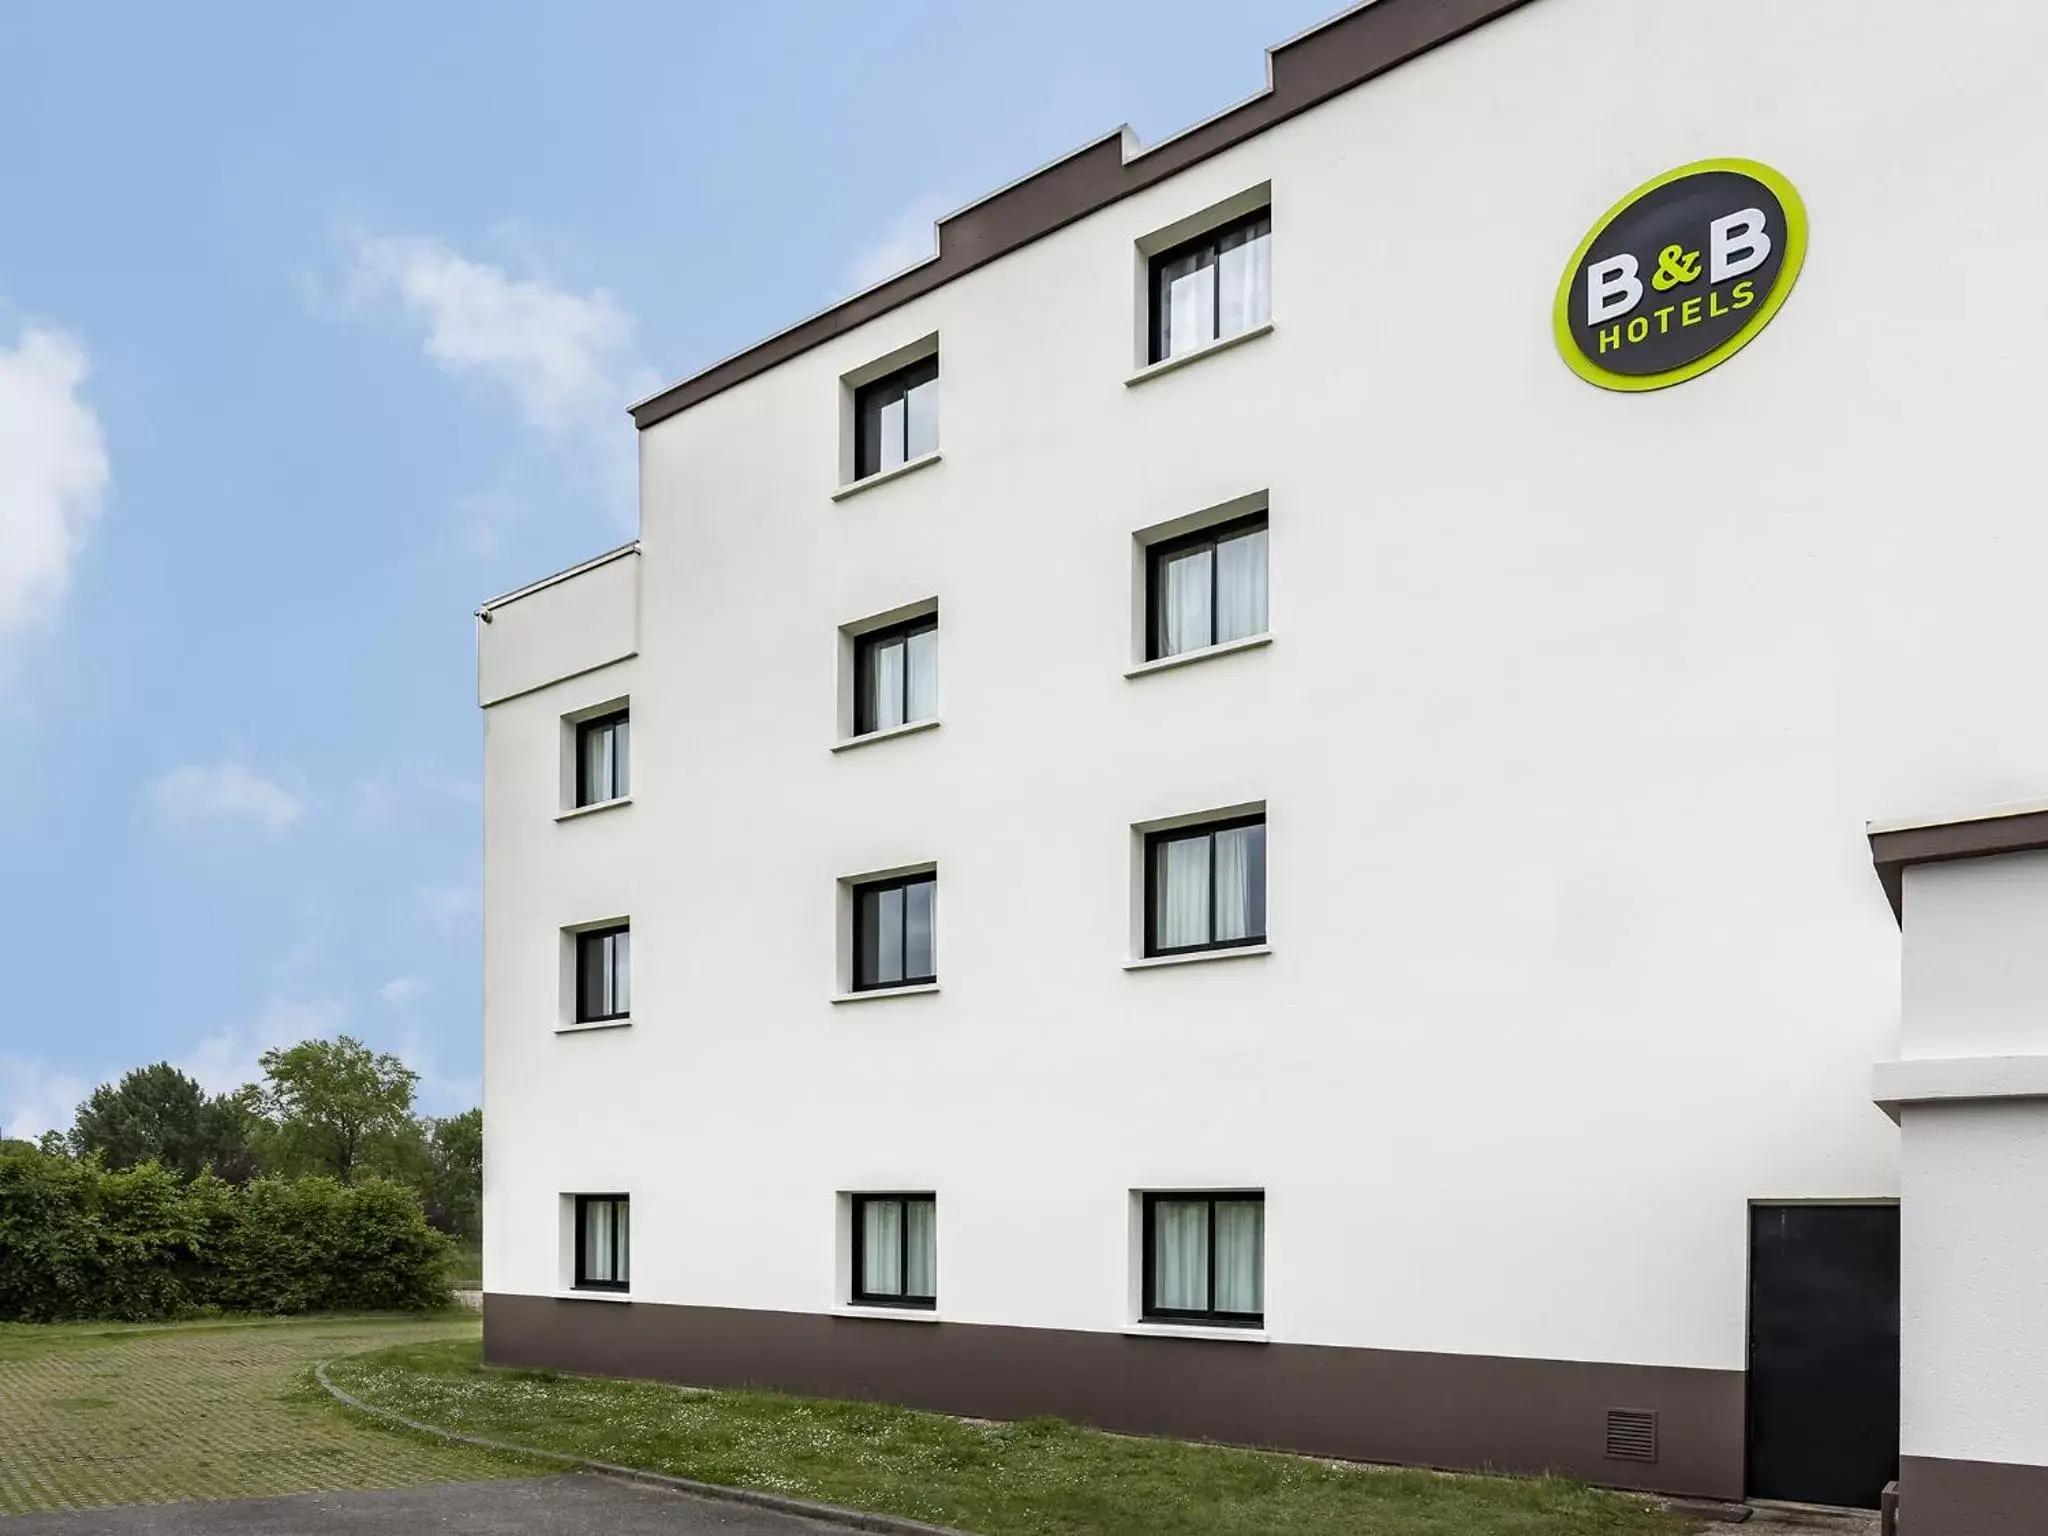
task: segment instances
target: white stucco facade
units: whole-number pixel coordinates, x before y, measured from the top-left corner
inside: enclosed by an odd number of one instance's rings
[[[2048,1468],[2048,1122],[2048,852],[2019,852],[1907,868],[1903,880],[1905,949],[1902,1059],[1879,1069],[1878,1091],[1899,1118],[1903,1143],[1901,1449],[1904,1456]]]
[[[1900,1132],[1870,1101],[1870,1064],[1900,1056],[1899,931],[1870,867],[1865,819],[1926,804],[2009,800],[2048,783],[2038,363],[2048,315],[2015,278],[2048,252],[2048,202],[2031,194],[2043,139],[2048,10],[1988,0],[1945,31],[1904,0],[1735,0],[1709,8],[1540,0],[695,405],[643,432],[640,553],[513,605],[560,624],[500,661],[501,620],[480,630],[485,674],[519,682],[486,710],[486,1289],[542,1297],[564,1289],[563,1194],[631,1194],[633,1301],[810,1314],[846,1307],[842,1192],[928,1189],[937,1195],[940,1320],[1115,1334],[1137,1320],[1133,1191],[1254,1188],[1266,1194],[1265,1336],[1279,1343],[1743,1371],[1750,1202],[1896,1198]],[[1643,397],[1592,389],[1561,365],[1548,321],[1561,266],[1603,208],[1660,170],[1729,153],[1776,166],[1805,196],[1812,246],[1790,302],[1747,350],[1699,380]],[[1269,954],[1136,969],[1134,826],[1248,804],[1268,814]],[[1138,533],[1254,496],[1270,516],[1270,643],[1135,676]],[[1139,250],[1156,233],[1268,185],[1273,229],[1271,332],[1139,383]],[[843,378],[936,333],[944,388],[939,458],[846,498]],[[844,626],[937,600],[939,725],[843,752]],[[939,872],[937,991],[846,1003],[843,880],[928,863]],[[622,917],[635,937],[630,1025],[564,1033],[566,930]],[[633,719],[632,803],[564,820],[564,721],[626,699]],[[2048,1147],[2001,1141],[1999,1178],[2041,1178]],[[1968,1177],[1964,1129],[1908,1177]]]

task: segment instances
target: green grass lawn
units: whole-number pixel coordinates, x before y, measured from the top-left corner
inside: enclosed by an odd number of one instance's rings
[[[191,1325],[0,1325],[0,1515],[120,1504],[398,1486],[531,1474],[551,1468],[422,1439],[334,1413],[331,1399],[308,1379],[315,1360],[402,1341],[477,1340],[480,1324],[472,1311],[420,1316],[333,1316],[304,1319],[219,1319]]]
[[[1696,1529],[1644,1500],[1555,1479],[1518,1480],[1363,1467],[1304,1458],[1104,1434],[1053,1420],[992,1424],[879,1405],[807,1399],[757,1392],[694,1391],[659,1385],[483,1367],[477,1340],[404,1344],[332,1363],[329,1379],[359,1398],[422,1422],[520,1444],[688,1477],[946,1524],[988,1536],[1225,1536],[1261,1531],[1310,1536],[1662,1536]]]

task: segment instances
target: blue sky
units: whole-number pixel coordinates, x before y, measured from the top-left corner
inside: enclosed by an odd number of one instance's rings
[[[482,599],[630,538],[634,522],[629,402],[930,252],[933,218],[1127,121],[1149,143],[1219,110],[1264,84],[1263,49],[1326,17],[1338,0],[1048,0],[1008,7],[891,1],[671,4],[80,5],[0,8],[0,878],[0,1131],[64,1126],[89,1087],[132,1066],[169,1058],[218,1090],[250,1078],[263,1047],[344,1030],[405,1056],[423,1075],[421,1107],[447,1113],[477,1101],[479,1057],[480,721],[474,702],[472,609]]]

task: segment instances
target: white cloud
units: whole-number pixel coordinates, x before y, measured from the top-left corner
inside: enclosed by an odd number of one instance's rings
[[[872,243],[863,249],[849,267],[846,280],[852,291],[862,291],[936,255],[938,248],[937,221],[960,206],[957,201],[935,193],[924,194],[912,201],[894,216]]]
[[[227,760],[211,765],[186,765],[168,771],[149,785],[148,796],[161,820],[171,827],[188,828],[211,824],[245,823],[275,837],[290,829],[304,815],[305,801],[277,781],[260,775],[239,761]]]
[[[413,904],[421,919],[434,928],[447,932],[469,928],[481,913],[481,891],[474,883],[446,883],[423,886],[414,891]]]
[[[597,412],[622,417],[632,377],[641,371],[633,350],[633,318],[602,288],[576,295],[533,277],[516,278],[500,267],[463,256],[440,241],[423,237],[362,235],[355,240],[356,280],[361,290],[395,296],[412,317],[425,324],[424,354],[447,373],[480,377],[510,396],[527,425],[552,434],[579,430]]]
[[[455,535],[462,548],[481,557],[498,553],[508,532],[537,515],[524,492],[534,479],[535,458],[571,480],[579,497],[594,497],[628,527],[636,517],[636,455],[626,405],[652,391],[659,379],[636,352],[632,315],[601,287],[578,293],[464,254],[437,238],[359,233],[353,237],[349,288],[354,304],[393,304],[422,329],[422,354],[447,375],[474,381],[505,400],[531,435],[499,475],[497,487],[458,498]]]
[[[307,1039],[330,1037],[339,1031],[347,1016],[347,1008],[338,998],[318,996],[306,998],[273,997],[247,1022],[223,1027],[205,1036],[187,1057],[175,1063],[210,1093],[226,1092],[262,1079],[259,1057],[268,1048],[293,1045]]]
[[[481,1079],[473,1075],[451,1074],[444,1071],[437,1050],[416,1025],[405,1031],[396,1053],[418,1076],[415,1108],[418,1113],[434,1115],[457,1113],[480,1104],[482,1091]]]
[[[54,1070],[42,1062],[15,1057],[0,1057],[0,1136],[33,1140],[48,1130],[68,1130],[74,1122],[76,1107],[88,1096],[92,1087],[80,1078]]]
[[[377,990],[377,996],[389,1008],[396,1012],[405,1012],[424,997],[428,990],[427,984],[415,977],[397,977],[381,985]]]
[[[427,754],[412,754],[354,780],[349,793],[350,810],[356,822],[364,826],[384,826],[406,813],[426,809],[439,818],[446,815],[450,806],[481,807],[481,785],[475,777],[446,770]]]
[[[110,471],[97,416],[78,396],[89,367],[85,349],[63,332],[32,326],[24,328],[14,349],[0,348],[0,636],[50,619],[63,601],[74,565],[99,514]]]

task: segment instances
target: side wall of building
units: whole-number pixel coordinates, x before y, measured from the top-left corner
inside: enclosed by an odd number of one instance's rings
[[[2040,1529],[2048,1502],[2048,1113],[2048,941],[2048,854],[2035,851],[1909,868],[1904,879],[1905,980],[1902,1066],[1934,1064],[1949,1082],[1967,1085],[1973,1067],[1984,1097],[1900,1105],[1903,1156],[1901,1370],[1902,1521],[1959,1536],[2017,1536]],[[2032,1096],[1989,1096],[2030,1068]]]
[[[633,679],[635,805],[557,827],[546,787],[500,757],[535,749],[585,692],[527,696],[490,724],[487,1074],[491,1121],[487,1335],[494,1358],[596,1362],[993,1410],[1094,1411],[1108,1421],[1426,1461],[1472,1460],[1452,1432],[1406,1440],[1358,1404],[1417,1400],[1423,1372],[1446,1408],[1427,1425],[1493,1424],[1492,1445],[1606,1481],[1740,1493],[1748,1203],[1896,1195],[1896,1132],[1867,1101],[1868,1063],[1896,1054],[1898,936],[1860,838],[1873,811],[2018,796],[2048,778],[2047,646],[2034,365],[2048,321],[2011,283],[2048,246],[2048,206],[2010,191],[2032,183],[2047,14],[2013,3],[1937,15],[1902,0],[1743,0],[1710,8],[1543,0],[663,423],[642,435],[645,614]],[[1651,397],[1592,390],[1557,359],[1548,320],[1559,271],[1594,219],[1628,189],[1678,163],[1732,153],[1767,161],[1804,191],[1813,241],[1799,289],[1762,337],[1719,371]],[[1259,491],[1271,506],[1270,646],[1131,679],[1134,532]],[[1130,971],[1135,823],[1261,801],[1270,817],[1269,956]],[[1124,1337],[1135,1317],[1134,1190],[1257,1187],[1267,1194],[1266,1345]],[[1133,387],[1140,239],[1269,182],[1274,235],[1272,333]],[[841,626],[936,597],[941,622],[939,728],[835,755]],[[842,376],[936,331],[943,365],[942,461],[837,502]],[[938,993],[837,1005],[841,879],[930,860],[940,870]],[[863,1188],[938,1192],[940,1323],[924,1328],[845,1317],[840,1196]],[[554,1035],[560,927],[629,911],[636,931],[635,1021],[629,1030]],[[605,1188],[633,1196],[633,1304],[559,1301],[561,1195]],[[1663,1411],[1666,1464],[1634,1469],[1600,1458],[1602,1407]],[[1000,1387],[1039,1339],[1075,1382],[1129,1370],[1138,1397]],[[1295,1430],[1301,1372],[1320,1373],[1358,1433]]]

